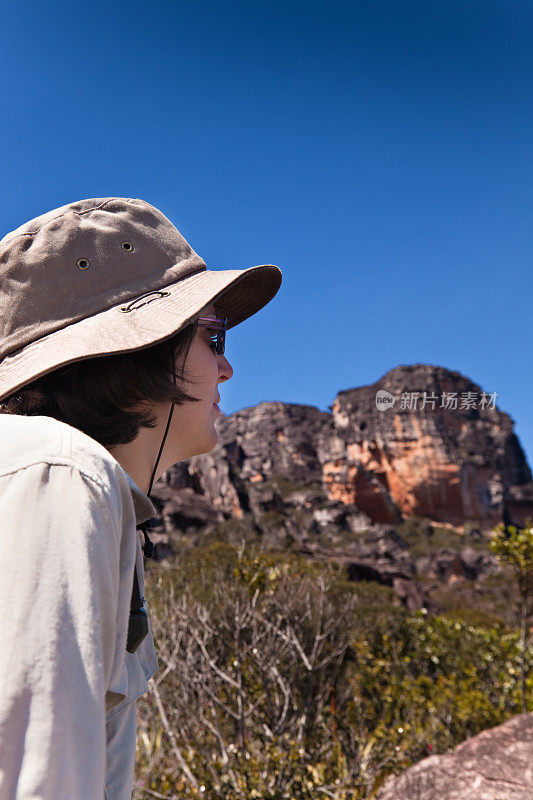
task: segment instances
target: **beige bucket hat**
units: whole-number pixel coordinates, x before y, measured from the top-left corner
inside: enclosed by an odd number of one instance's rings
[[[169,338],[193,320],[211,300],[221,305],[227,318],[227,329],[234,327],[264,307],[276,294],[281,284],[282,272],[276,265],[261,265],[242,269],[210,270],[163,213],[142,199],[114,198],[84,199],[61,207],[29,221],[0,240],[0,401],[36,378],[69,363],[93,357],[139,350]]]

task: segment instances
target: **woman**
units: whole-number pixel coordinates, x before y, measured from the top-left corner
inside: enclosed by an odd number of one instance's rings
[[[142,527],[145,555],[149,555],[148,522],[156,511],[149,498],[153,484],[173,463],[210,450],[215,445],[220,385],[234,373],[224,354],[225,332],[258,311],[272,299],[281,284],[281,270],[271,264],[240,270],[211,271],[161,212],[142,200],[121,198],[87,199],[51,211],[8,234],[0,244],[0,505],[7,536],[0,551],[0,599],[5,616],[0,631],[0,800],[30,798],[83,800],[131,798],[135,749],[135,705],[158,666],[144,601],[143,557],[138,529]]]

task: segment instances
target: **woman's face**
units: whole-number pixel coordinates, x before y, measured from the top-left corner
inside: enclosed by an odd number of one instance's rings
[[[188,454],[179,456],[185,458],[210,451],[217,443],[217,434],[214,424],[220,412],[216,404],[220,401],[219,384],[230,379],[233,374],[233,369],[224,355],[217,355],[210,338],[212,330],[198,327],[185,362],[185,375],[187,379],[185,391],[200,400],[196,402],[188,402],[181,406],[174,407],[172,427],[179,438],[180,444]],[[203,308],[198,316],[217,318],[214,307],[212,302]]]

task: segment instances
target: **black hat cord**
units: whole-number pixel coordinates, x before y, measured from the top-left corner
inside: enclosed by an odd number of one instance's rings
[[[156,521],[153,517],[140,525],[138,529],[143,531],[144,537],[144,543],[143,552],[145,558],[154,558],[154,546],[148,535],[148,530],[153,526]],[[163,438],[151,477],[147,496],[150,497],[157,469],[164,446],[169,429],[174,409],[174,403],[172,403],[166,427]],[[173,374],[173,382],[176,387],[175,360],[175,353],[174,342],[171,343],[172,352]]]
[[[148,618],[143,607],[145,600],[140,594],[136,567],[134,573],[132,594],[130,606],[130,612],[126,650],[131,653],[136,651],[148,632]],[[145,558],[154,558],[154,546],[148,535],[148,530],[154,525],[155,519],[151,518],[138,526],[138,530],[142,530],[144,537],[143,553]],[[173,402],[171,408],[163,438],[152,474],[147,495],[150,499],[151,491],[172,418],[174,407]],[[176,387],[175,360],[174,341],[172,344],[173,382]]]

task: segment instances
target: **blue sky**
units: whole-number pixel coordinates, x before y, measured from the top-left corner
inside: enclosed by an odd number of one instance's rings
[[[213,270],[275,262],[285,273],[281,291],[266,308],[227,335],[227,351],[235,376],[223,387],[221,407],[225,414],[267,400],[306,403],[327,409],[339,390],[372,383],[397,364],[430,363],[457,370],[498,396],[498,406],[510,414],[533,467],[533,378],[530,364],[533,237],[533,2],[476,0],[334,2],[246,1],[142,2],[30,2],[4,4],[0,21],[2,30],[0,235],[49,209],[84,197],[137,196],[161,208]]]

